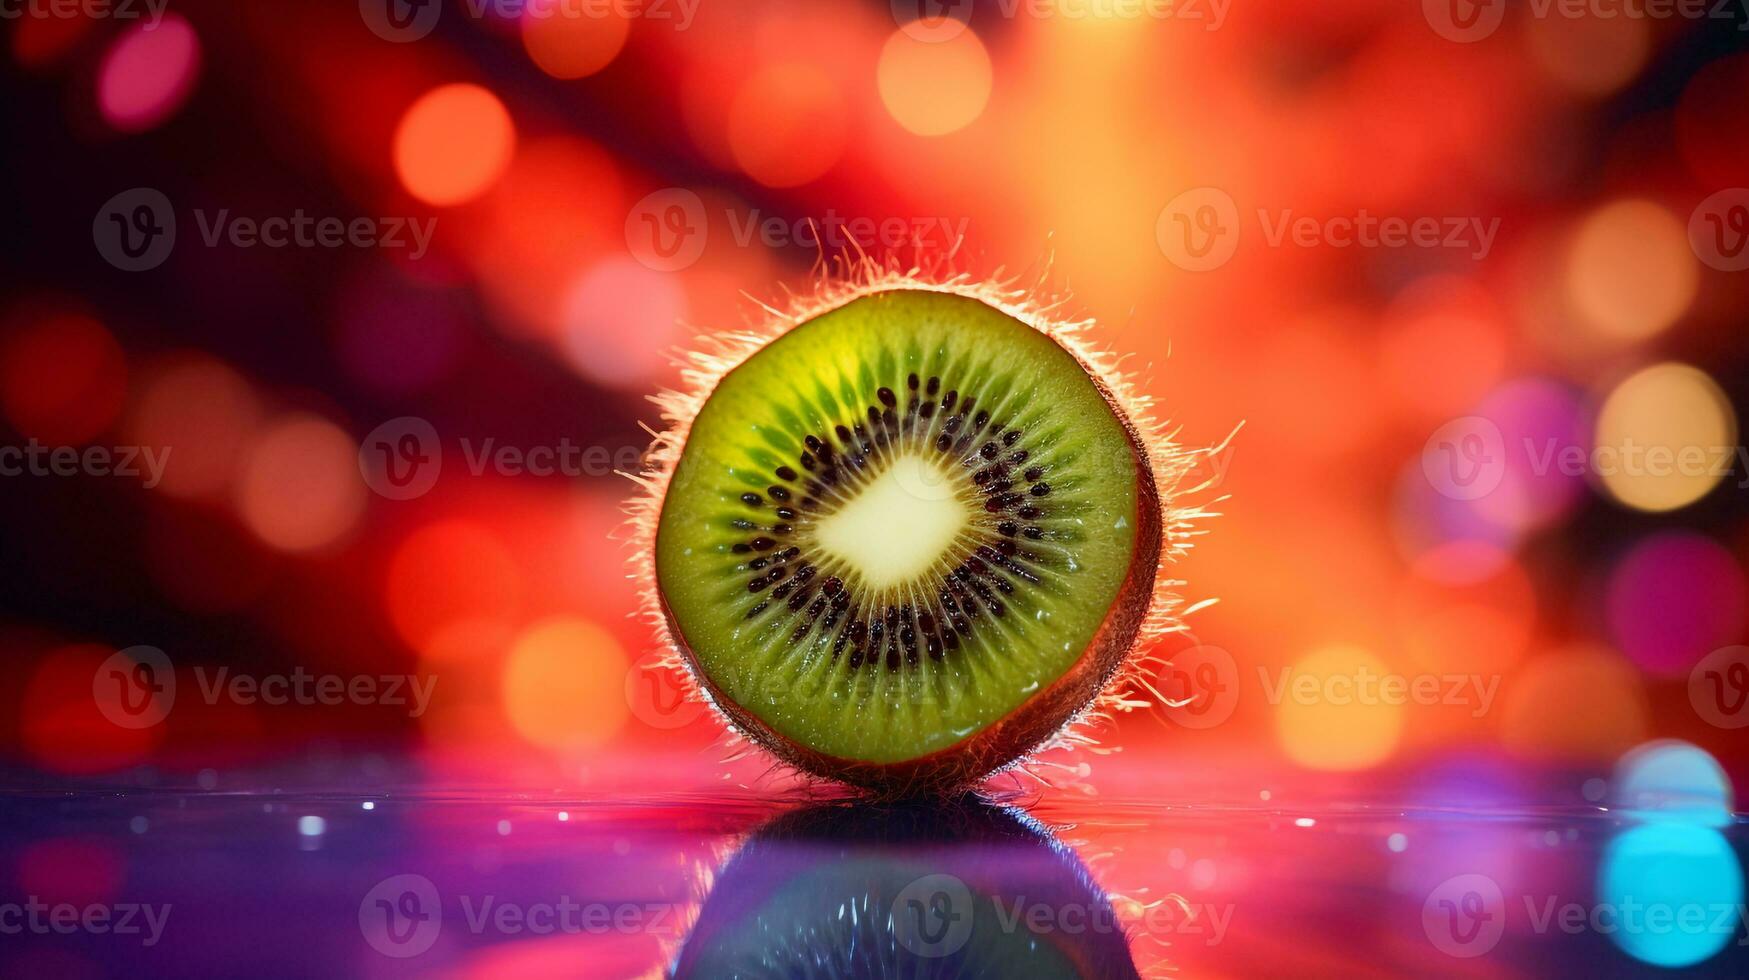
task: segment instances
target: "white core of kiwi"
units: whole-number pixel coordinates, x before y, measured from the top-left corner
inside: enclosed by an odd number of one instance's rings
[[[877,590],[885,590],[918,580],[937,565],[972,519],[972,512],[956,488],[953,475],[935,460],[908,451],[895,457],[885,470],[857,489],[853,498],[819,522],[814,536],[822,549],[859,573],[865,586]]]

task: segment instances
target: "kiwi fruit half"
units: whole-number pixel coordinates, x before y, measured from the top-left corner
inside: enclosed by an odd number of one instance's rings
[[[720,377],[693,417],[662,499],[654,546],[655,591],[675,645],[709,698],[739,729],[804,771],[893,795],[952,790],[1010,764],[1048,739],[1095,698],[1128,653],[1149,610],[1162,549],[1161,503],[1142,438],[1094,369],[1044,330],[974,296],[914,287],[860,294],[779,334]]]

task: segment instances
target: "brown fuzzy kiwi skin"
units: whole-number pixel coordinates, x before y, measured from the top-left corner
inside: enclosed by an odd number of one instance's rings
[[[815,751],[784,737],[724,694],[712,682],[690,648],[664,596],[656,595],[673,645],[707,698],[739,731],[783,761],[805,773],[854,786],[881,800],[946,795],[962,791],[995,773],[1018,762],[1050,740],[1089,707],[1120,670],[1135,645],[1153,601],[1161,560],[1163,535],[1161,499],[1144,441],[1108,387],[1089,371],[1104,400],[1128,434],[1137,474],[1136,546],[1127,573],[1105,617],[1076,662],[1062,676],[1001,719],[957,743],[924,756],[895,763],[879,763],[835,757]]]

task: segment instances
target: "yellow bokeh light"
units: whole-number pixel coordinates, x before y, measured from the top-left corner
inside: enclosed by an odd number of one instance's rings
[[[896,121],[907,130],[920,136],[937,136],[957,131],[974,121],[987,105],[992,85],[992,66],[985,48],[974,32],[967,29],[940,43],[923,41],[902,30],[893,32],[883,47],[877,67],[877,83],[883,104]]]
[[[1645,737],[1648,709],[1637,671],[1620,657],[1602,649],[1576,648],[1535,657],[1503,686],[1504,705],[1501,711],[1501,737],[1504,744],[1518,755],[1537,760],[1565,762],[1611,759]]]
[[[1390,757],[1402,736],[1404,706],[1383,693],[1383,680],[1390,671],[1380,659],[1355,646],[1337,645],[1317,649],[1278,675],[1266,671],[1265,682],[1279,687],[1265,692],[1274,701],[1277,736],[1287,756],[1299,765],[1318,770],[1341,771],[1367,769]]]
[[[1593,212],[1581,225],[1569,251],[1566,278],[1567,299],[1575,316],[1595,333],[1614,342],[1630,342],[1646,339],[1668,328],[1689,308],[1698,287],[1698,267],[1683,224],[1665,208],[1642,199],[1612,203]]]
[[[623,693],[624,677],[630,663],[617,641],[606,631],[587,619],[563,616],[534,624],[515,641],[503,669],[501,693],[504,710],[514,729],[526,740],[557,752],[587,750],[611,738],[623,725],[629,712]]]
[[[1709,492],[1733,463],[1738,430],[1735,413],[1727,397],[1706,373],[1685,364],[1667,362],[1643,369],[1619,383],[1609,395],[1598,414],[1594,440],[1596,469],[1607,491],[1624,505],[1645,511],[1666,511],[1686,506]]]

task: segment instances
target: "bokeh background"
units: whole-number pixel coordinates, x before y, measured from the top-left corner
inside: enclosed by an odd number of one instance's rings
[[[1745,616],[1749,502],[1737,423],[1748,392],[1749,255],[1749,75],[1744,16],[1567,16],[1524,4],[1185,2],[1143,13],[1115,4],[944,5],[958,20],[872,0],[653,2],[569,17],[482,4],[172,2],[159,16],[17,16],[5,25],[5,196],[0,416],[7,446],[169,450],[158,476],[39,472],[0,478],[0,757],[16,785],[215,785],[276,766],[379,776],[409,759],[429,781],[633,792],[782,779],[732,745],[658,672],[615,530],[655,413],[645,396],[678,380],[672,352],[762,317],[861,255],[1058,293],[1140,372],[1188,445],[1227,444],[1202,467],[1215,519],[1177,570],[1188,602],[1218,599],[1162,644],[1148,686],[1186,706],[1132,710],[1100,731],[1102,749],[1052,757],[1038,778],[1080,791],[1169,797],[1198,782],[1251,798],[1273,778],[1358,796],[1458,768],[1502,785],[1534,771],[1551,801],[1595,800],[1620,753],[1655,736],[1696,742],[1741,780],[1749,761]],[[200,694],[221,667],[240,675],[434,678],[424,711],[366,700],[276,705]],[[115,651],[161,650],[179,682],[173,711],[142,728],[114,724],[92,680]],[[361,220],[368,236],[274,247],[223,222]],[[1704,472],[1659,473],[1596,447],[1706,452]],[[159,228],[157,206],[174,214],[174,246],[136,261],[115,235]],[[1342,695],[1366,677],[1397,678],[1408,697]],[[1390,228],[1432,221],[1433,236],[1392,241]],[[386,480],[381,465],[421,467],[413,484]]]

